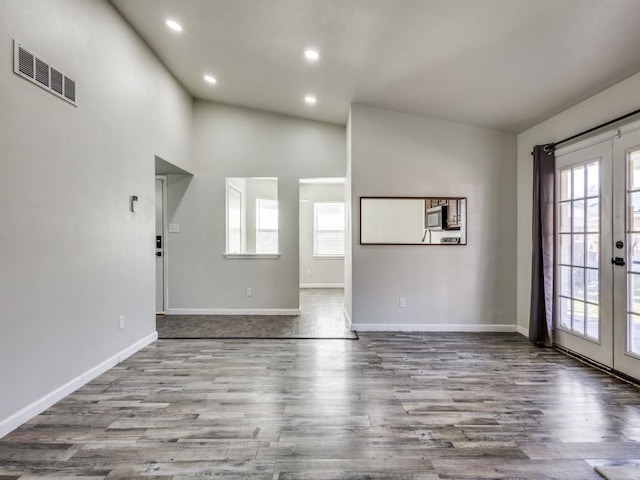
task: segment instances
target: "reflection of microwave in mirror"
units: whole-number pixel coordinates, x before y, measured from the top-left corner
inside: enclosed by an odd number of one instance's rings
[[[448,216],[447,218],[448,210],[448,205],[440,205],[442,206],[432,207],[427,209],[426,214],[426,228],[433,230],[446,230],[447,226]]]
[[[360,197],[360,244],[368,245],[467,245],[466,227],[467,219],[465,197]]]

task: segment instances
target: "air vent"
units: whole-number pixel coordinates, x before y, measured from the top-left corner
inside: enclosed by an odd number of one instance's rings
[[[28,76],[30,78],[34,78],[34,56],[30,53],[23,49],[22,47],[18,46],[18,71],[24,75]]]
[[[43,88],[53,94],[76,106],[76,83],[72,78],[68,77],[54,67],[48,62],[28,50],[14,39],[14,73]]]
[[[64,79],[64,95],[65,97],[73,102],[75,102],[75,82],[71,79],[65,76]]]
[[[36,67],[35,74],[35,79],[44,86],[49,87],[49,65],[43,61],[36,57],[35,62]]]
[[[63,96],[63,79],[64,77],[62,73],[51,67],[51,83],[50,88],[55,92]]]

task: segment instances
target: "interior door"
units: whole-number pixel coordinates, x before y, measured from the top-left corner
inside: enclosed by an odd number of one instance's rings
[[[612,258],[614,302],[614,368],[618,371],[640,380],[640,131],[636,130],[625,134],[614,140],[614,241]]]
[[[571,151],[557,151],[556,158],[556,307],[554,342],[608,367],[613,367],[612,269],[611,260],[612,228],[612,140],[581,148],[574,146]]]
[[[164,313],[165,307],[165,259],[165,248],[164,241],[165,243],[164,227],[165,223],[164,206],[164,190],[165,182],[164,178],[156,178],[155,183],[155,214],[156,268],[156,313]]]

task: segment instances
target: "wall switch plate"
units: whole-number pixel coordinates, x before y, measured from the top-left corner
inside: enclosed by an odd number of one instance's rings
[[[124,330],[126,322],[125,321],[125,317],[126,316],[123,315],[119,316],[119,328]]]
[[[246,295],[247,297],[251,297],[252,295],[252,290],[249,286],[246,290]]]
[[[180,231],[180,225],[178,224],[170,224],[169,223],[168,228],[169,233],[179,233]]]
[[[406,306],[406,298],[404,297],[400,297],[399,300],[399,307],[401,308],[405,308]]]
[[[311,269],[307,269],[307,276],[311,276],[312,275],[312,271]]]

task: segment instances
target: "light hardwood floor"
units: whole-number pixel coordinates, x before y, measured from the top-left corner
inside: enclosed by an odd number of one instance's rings
[[[597,479],[593,465],[640,462],[640,392],[635,388],[554,351],[536,348],[518,334],[378,334],[361,335],[361,341],[307,340],[159,340],[0,440],[0,480],[52,477],[165,478],[288,479]]]

